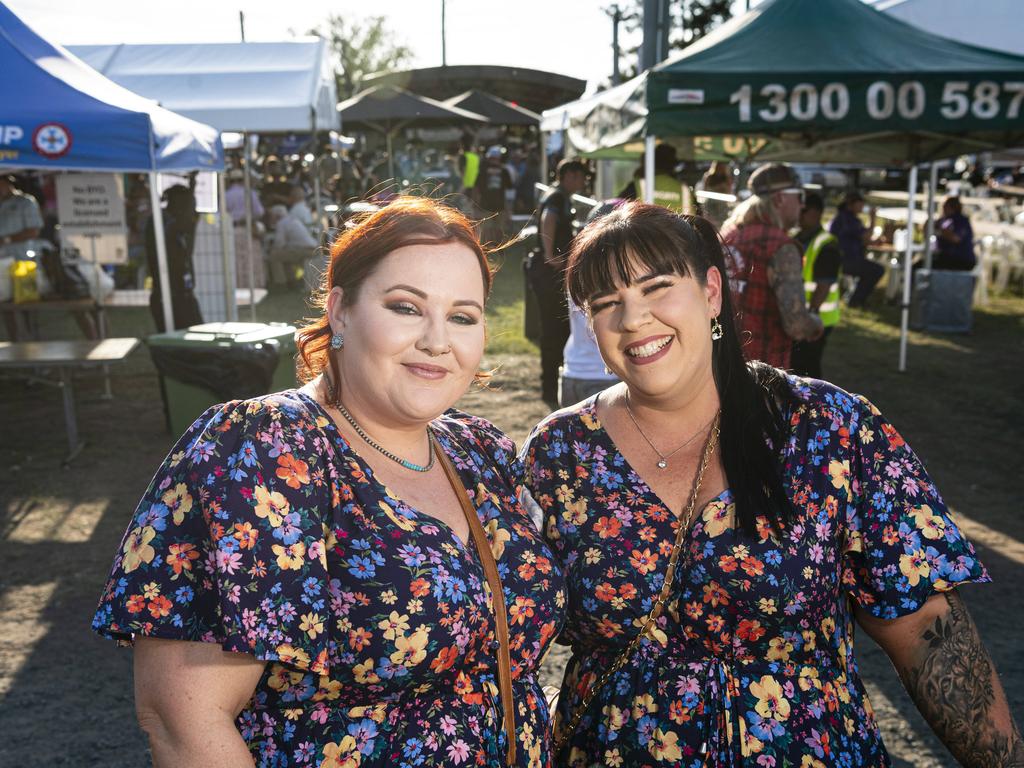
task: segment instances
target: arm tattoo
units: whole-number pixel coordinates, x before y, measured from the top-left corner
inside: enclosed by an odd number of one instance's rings
[[[772,257],[768,276],[779,308],[784,329],[789,336],[796,340],[809,340],[817,337],[821,330],[821,320],[807,311],[802,270],[802,258],[797,248],[791,244],[787,244],[778,250]]]
[[[1000,690],[997,694],[998,679],[993,665],[961,597],[954,591],[943,594],[950,610],[941,615],[921,634],[919,646],[912,658],[899,672],[911,697],[934,731],[961,764],[970,768],[1018,768],[1024,765],[1024,744]]]

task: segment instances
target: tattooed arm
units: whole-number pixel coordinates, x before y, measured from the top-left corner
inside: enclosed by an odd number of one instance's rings
[[[857,620],[889,656],[914,702],[933,730],[962,765],[968,768],[1024,768],[1024,741],[1010,713],[1007,701],[996,671],[961,596],[955,590],[933,596],[915,613],[893,620],[879,620],[857,607]]]
[[[791,338],[798,341],[809,341],[819,338],[823,332],[823,324],[819,317],[809,312],[806,305],[802,267],[802,257],[795,244],[786,244],[773,255],[768,268],[768,278],[776,297],[784,329]]]

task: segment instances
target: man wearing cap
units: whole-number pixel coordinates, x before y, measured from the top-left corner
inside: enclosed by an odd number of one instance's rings
[[[39,237],[43,225],[43,221],[39,206],[34,198],[19,191],[14,177],[10,175],[2,175],[0,179],[0,257],[9,257],[22,258],[25,254],[26,243]]]
[[[540,249],[531,256],[528,273],[531,287],[536,295],[541,323],[541,379],[543,400],[554,408],[558,408],[558,382],[564,347],[570,332],[567,300],[564,283],[564,271],[568,252],[574,234],[573,229],[574,209],[571,197],[585,188],[588,168],[581,160],[563,159],[557,167],[557,182],[541,201],[539,208],[539,231]]]
[[[839,321],[840,313],[839,281],[841,265],[841,255],[836,238],[822,227],[821,222],[824,205],[823,197],[817,193],[807,193],[800,216],[798,233],[794,236],[804,249],[804,261],[803,274],[808,309],[821,318],[824,326],[824,333],[819,339],[811,341],[797,341],[792,345],[791,368],[795,374],[822,379],[822,358],[828,336]]]
[[[847,303],[851,307],[863,306],[869,296],[884,273],[884,267],[866,257],[866,247],[870,241],[874,221],[873,214],[870,228],[865,226],[859,217],[864,209],[864,198],[859,192],[853,191],[847,194],[830,226],[830,231],[838,240],[842,256],[842,269],[846,275],[858,278],[856,286]]]
[[[787,234],[799,221],[804,191],[795,173],[788,165],[773,163],[757,168],[747,181],[752,196],[739,205],[724,225],[722,231],[727,266],[739,326],[747,337],[743,352],[750,361],[756,359],[781,368],[789,368],[793,341],[814,341],[823,335],[822,319],[807,310],[802,269],[802,248]]]

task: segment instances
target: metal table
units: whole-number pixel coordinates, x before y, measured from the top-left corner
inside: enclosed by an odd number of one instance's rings
[[[56,369],[60,378],[59,385],[62,390],[66,429],[69,451],[64,461],[66,467],[82,450],[84,443],[79,438],[74,396],[72,372],[76,369],[107,365],[123,361],[141,342],[136,338],[113,338],[100,340],[0,342],[0,369]]]

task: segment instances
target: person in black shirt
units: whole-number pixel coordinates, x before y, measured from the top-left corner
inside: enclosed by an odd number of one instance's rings
[[[531,287],[536,295],[540,315],[541,333],[540,343],[542,396],[545,402],[557,409],[558,379],[564,347],[570,330],[563,273],[569,248],[572,240],[574,212],[571,197],[586,187],[587,167],[582,161],[566,159],[558,163],[556,184],[539,203],[539,232],[540,248],[532,256],[529,270]]]
[[[195,209],[195,198],[190,188],[176,184],[165,191],[162,198],[166,203],[163,218],[174,329],[186,328],[203,322],[198,302],[193,291],[195,286],[195,272],[192,259],[197,221]],[[146,226],[146,244],[147,266],[153,281],[150,299],[150,310],[159,332],[170,330],[165,328],[160,278],[157,260],[155,229],[152,216]]]
[[[824,333],[813,341],[795,341],[792,348],[790,367],[795,374],[820,379],[822,375],[822,358],[826,342],[839,317],[838,287],[842,258],[838,240],[824,229],[821,223],[824,205],[822,195],[813,192],[806,194],[799,221],[799,230],[793,238],[801,244],[805,257],[805,287],[809,310],[821,317],[824,327]],[[807,258],[813,258],[809,276],[807,266]],[[811,253],[811,247],[817,241],[816,255]]]

